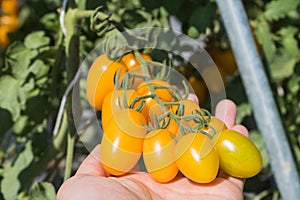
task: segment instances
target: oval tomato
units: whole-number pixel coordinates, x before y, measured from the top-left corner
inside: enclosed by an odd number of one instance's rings
[[[140,66],[140,63],[139,62],[133,53],[127,53],[129,54],[125,54],[122,58],[121,61],[127,68],[129,70],[134,68]],[[143,57],[142,58],[148,61],[152,61],[152,58],[147,54],[141,53],[139,54]]]
[[[146,135],[146,129],[142,125],[142,123],[146,124],[146,121],[142,114],[135,110],[131,109],[122,109],[118,114],[113,117],[109,123],[103,135],[101,143],[102,147],[101,154],[101,161],[102,159],[104,169],[109,173],[115,175],[119,175],[124,174],[134,167],[141,155],[143,148],[143,142]],[[123,162],[119,161],[118,158],[122,158]]]
[[[219,168],[219,161],[218,154],[216,150],[213,146],[212,142],[206,135],[199,133],[191,133],[187,134],[180,138],[176,145],[175,150],[176,162],[177,166],[182,173],[188,178],[198,183],[208,183],[213,181],[217,175]]]
[[[248,178],[258,174],[262,167],[262,158],[260,153],[256,146],[244,135],[233,130],[224,130],[221,132],[212,139],[216,141],[216,148],[218,152],[220,161],[220,169],[226,173],[232,176],[240,178]]]
[[[123,104],[124,98],[124,93],[126,93],[126,101],[128,105],[132,105],[131,104],[137,96],[137,92],[136,94],[135,90],[129,89],[128,90],[122,89],[115,89],[113,90],[105,96],[103,103],[102,109],[101,116],[102,127],[105,132],[105,130],[109,122],[112,118],[115,115],[121,110],[124,108],[124,102]],[[140,104],[138,102],[135,107]]]
[[[119,62],[113,61],[108,58],[107,55],[103,54],[96,58],[96,59],[91,66],[88,73],[86,81],[86,94],[89,104],[97,110],[101,110],[104,99],[107,94],[114,89],[114,76],[120,69],[121,73],[121,76],[125,74],[126,70],[125,66]]]
[[[177,166],[175,162],[175,153],[174,155],[175,148],[175,144],[176,144],[171,135],[172,135],[168,130],[164,129],[157,129],[148,133],[144,141],[143,148],[143,156],[145,165],[147,170],[153,179],[159,182],[168,182],[172,180],[177,174],[178,170]]]

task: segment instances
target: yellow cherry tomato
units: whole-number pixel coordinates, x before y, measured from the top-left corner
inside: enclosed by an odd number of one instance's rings
[[[187,134],[180,138],[176,145],[175,149],[176,161],[177,166],[182,174],[183,174],[189,179],[198,183],[207,183],[211,182],[216,178],[219,168],[219,159],[218,154],[216,150],[213,146],[212,141],[206,135],[199,133],[191,133]]]
[[[86,94],[89,104],[97,110],[101,110],[104,99],[106,95],[114,89],[114,75],[119,71],[121,71],[121,75],[124,75],[126,71],[126,67],[122,64],[119,62],[113,61],[108,58],[106,54],[103,54],[96,58],[96,59],[91,66],[88,73],[86,83]]]
[[[166,129],[157,129],[148,133],[144,141],[143,148],[143,159],[147,170],[153,179],[159,182],[163,182],[163,183],[171,181],[177,175],[178,171],[177,166],[175,162],[175,142],[172,137],[172,133],[171,133]]]
[[[141,125],[146,123],[146,121],[142,114],[135,110],[126,108],[120,111],[112,118],[104,132],[101,143],[102,147],[101,154],[101,159],[104,169],[109,173],[113,175],[121,175],[126,173],[133,168],[136,164],[142,153],[143,149],[143,142],[146,135],[146,129]],[[119,161],[118,158],[122,158],[123,162]]]

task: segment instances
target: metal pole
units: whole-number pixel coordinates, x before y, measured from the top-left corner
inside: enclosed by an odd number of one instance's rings
[[[252,107],[255,119],[258,127],[261,133],[270,159],[271,167],[280,193],[283,198],[289,200],[296,200],[300,199],[300,189],[299,176],[293,156],[283,127],[280,116],[269,85],[267,77],[265,73],[251,33],[246,14],[241,0],[217,0],[218,7],[219,7],[224,24],[229,37],[230,41],[238,66],[243,83],[249,100]]]

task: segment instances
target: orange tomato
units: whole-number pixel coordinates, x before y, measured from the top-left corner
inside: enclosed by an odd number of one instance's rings
[[[147,170],[153,179],[159,182],[163,182],[163,183],[171,181],[178,173],[178,169],[175,162],[175,142],[172,137],[172,133],[165,129],[157,129],[148,133],[144,141],[143,148],[143,159]]]
[[[109,123],[103,135],[101,143],[102,148],[100,154],[102,163],[105,170],[109,173],[113,175],[121,175],[126,173],[134,167],[138,161],[142,153],[143,149],[143,142],[146,135],[146,129],[141,125],[146,123],[146,121],[142,114],[135,110],[126,108],[118,112],[118,113]]]
[[[198,183],[208,183],[213,181],[217,175],[219,168],[219,161],[218,154],[216,150],[213,146],[212,142],[206,135],[199,133],[192,133],[184,135],[182,138],[180,138],[176,145],[175,149],[176,161],[177,166],[182,174],[183,174],[189,179]]]
[[[104,99],[106,95],[114,89],[114,75],[119,71],[121,71],[121,76],[125,74],[126,70],[125,66],[119,62],[113,61],[108,58],[107,55],[103,54],[96,58],[96,59],[91,66],[88,73],[86,81],[86,94],[89,104],[97,110],[101,110]]]
[[[140,66],[140,63],[139,62],[133,53],[127,53],[129,54],[125,54],[122,58],[121,61],[127,68],[129,70],[134,68]],[[147,60],[148,61],[152,61],[152,59],[148,54],[140,53],[143,59]]]

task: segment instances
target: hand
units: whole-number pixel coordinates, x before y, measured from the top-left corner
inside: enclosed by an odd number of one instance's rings
[[[58,192],[57,199],[60,200],[66,200],[70,199],[74,200],[79,199],[86,199],[90,200],[99,199],[111,200],[115,199],[119,200],[126,199],[134,200],[159,199],[173,199],[183,199],[187,200],[192,199],[206,199],[213,200],[217,199],[224,200],[228,199],[233,200],[239,200],[243,199],[243,192],[244,180],[229,176],[224,173],[220,172],[217,178],[212,182],[208,184],[198,184],[191,181],[184,177],[176,177],[172,182],[163,184],[155,181],[145,172],[135,172],[119,177],[112,177],[107,174],[103,168],[99,157],[101,148],[99,144],[82,163],[76,174],[62,185]],[[237,110],[235,104],[229,100],[223,100],[216,106],[216,117],[224,121],[228,128],[238,131],[247,136],[248,136],[248,130],[243,126],[239,125],[235,125],[235,119]]]

